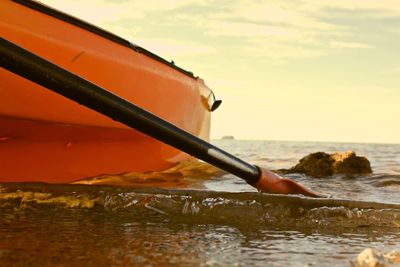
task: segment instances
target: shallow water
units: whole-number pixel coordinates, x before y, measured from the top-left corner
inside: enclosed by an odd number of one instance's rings
[[[84,185],[0,184],[0,266],[336,266],[348,266],[364,248],[373,247],[383,251],[400,249],[400,168],[400,145],[339,144],[221,140],[214,143],[251,162],[273,169],[292,167],[302,156],[312,152],[321,151],[330,152],[352,150],[370,159],[375,174],[361,177],[332,177],[325,179],[318,179],[296,174],[290,176],[317,191],[323,191],[332,195],[330,199],[313,199],[296,196],[281,196],[260,194],[239,179],[202,163],[184,164],[164,173],[136,174],[127,174],[119,176],[104,176],[84,181]],[[116,186],[100,185],[114,181]]]
[[[383,202],[400,203],[400,163],[400,144],[363,144],[341,143],[305,142],[238,141],[224,140],[217,140],[215,144],[252,163],[271,169],[278,169],[289,168],[297,164],[299,159],[310,153],[321,151],[329,153],[353,150],[357,155],[366,157],[370,160],[373,174],[369,175],[350,177],[338,176],[326,178],[313,178],[300,174],[291,174],[286,176],[300,182],[317,191],[325,192],[335,198],[343,198],[355,200],[359,200]],[[227,175],[223,177],[229,179],[228,186],[221,189],[224,191],[246,191],[253,189],[245,186],[233,187],[229,182],[235,180],[235,183],[243,183],[238,179],[234,179],[232,175]],[[216,181],[216,186],[221,187],[220,182]]]

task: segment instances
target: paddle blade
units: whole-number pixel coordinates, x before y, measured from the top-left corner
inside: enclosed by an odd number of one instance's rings
[[[261,175],[258,181],[253,186],[257,188],[259,191],[264,192],[278,194],[301,194],[305,196],[316,197],[320,198],[322,197],[326,197],[325,195],[311,191],[300,184],[290,179],[280,177],[280,176],[268,170],[263,168],[259,168],[261,172]]]

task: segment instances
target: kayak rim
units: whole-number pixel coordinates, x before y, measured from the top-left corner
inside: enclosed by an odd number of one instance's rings
[[[71,15],[51,7],[35,1],[31,0],[12,0],[12,1],[37,11],[48,15],[66,22],[91,32],[102,37],[124,46],[133,49],[135,52],[143,54],[152,58],[167,65],[180,72],[194,79],[198,79],[198,77],[194,76],[193,72],[188,71],[174,64],[173,60],[171,62],[161,57],[142,47],[132,43],[129,41],[113,33]]]

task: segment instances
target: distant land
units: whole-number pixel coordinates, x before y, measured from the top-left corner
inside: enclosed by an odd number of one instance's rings
[[[235,139],[234,136],[230,135],[226,135],[228,136],[224,136],[220,139],[225,140],[234,140]]]

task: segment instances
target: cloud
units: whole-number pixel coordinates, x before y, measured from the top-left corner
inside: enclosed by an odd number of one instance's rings
[[[246,20],[256,22],[263,22],[305,29],[326,30],[331,30],[337,26],[321,21],[318,16],[314,16],[316,12],[313,14],[313,9],[301,4],[289,1],[274,1],[276,2],[264,3],[252,3],[244,5],[237,2],[233,6],[233,10],[230,15],[239,17]]]
[[[338,88],[336,88],[337,91],[341,90],[344,92],[351,92],[355,94],[356,95],[362,94],[366,94],[375,96],[380,95],[385,95],[400,96],[400,93],[398,89],[393,87],[388,87],[376,85],[353,85],[355,86],[350,86]],[[392,98],[392,100],[397,102],[397,98]]]
[[[366,48],[370,48],[371,46],[371,45],[363,43],[351,42],[331,42],[331,45],[333,48],[346,49]]]
[[[316,0],[259,2],[255,1],[233,1],[223,4],[219,1],[213,0],[148,0],[144,1],[98,0],[89,2],[74,0],[41,0],[44,2],[81,17],[118,34],[136,43],[140,40],[145,47],[170,57],[178,55],[200,55],[216,53],[218,50],[226,52],[226,45],[235,47],[250,57],[256,55],[261,59],[273,60],[279,62],[339,53],[346,50],[375,47],[373,38],[367,39],[368,35],[360,36],[359,28],[356,21],[342,21],[338,23],[335,19],[337,15],[332,9],[357,10],[370,10],[375,12],[362,13],[371,17],[371,24],[376,17],[389,16],[400,16],[400,6],[397,1],[387,0],[332,0],[322,1]],[[345,13],[341,16],[356,16],[360,13],[354,12],[354,14]],[[372,30],[369,34],[381,34]],[[152,33],[157,35],[153,38],[148,35]],[[169,30],[164,33],[159,29]]]
[[[280,63],[292,60],[315,57],[338,52],[336,48],[345,49],[364,48],[372,46],[367,43],[356,42],[350,38],[355,30],[351,25],[344,25],[336,24],[327,20],[331,15],[324,9],[324,5],[303,5],[289,1],[278,1],[266,3],[255,2],[246,4],[236,1],[227,8],[219,10],[210,14],[200,21],[205,34],[211,37],[222,39],[226,37],[231,38],[234,46],[241,47],[241,52],[247,52],[250,57],[256,56],[260,59],[272,60]]]
[[[179,41],[172,39],[165,39],[153,38],[149,39],[145,38],[137,38],[135,43],[158,54],[165,56],[170,56],[174,58],[182,56],[191,56],[195,55],[198,56],[208,54],[212,54],[217,53],[215,49],[209,46],[202,45],[194,42],[185,42]]]
[[[355,11],[360,10],[372,10],[376,12],[370,15],[374,17],[391,16],[400,16],[400,6],[398,0],[361,0],[363,1],[357,0],[327,0],[323,1],[317,0],[304,0],[304,4],[315,9],[320,10],[331,8],[335,8]]]
[[[145,18],[148,13],[154,11],[167,13],[172,10],[197,3],[200,0],[146,0],[145,2],[136,0],[93,0],[89,1],[73,0],[38,0],[44,3],[58,9],[73,15],[78,15],[88,21],[98,23],[102,23],[105,21],[119,20],[125,18],[132,18],[141,19]]]
[[[106,21],[115,19],[116,17],[129,16],[128,8],[130,3],[125,2],[116,4],[110,2],[99,0],[94,2],[90,1],[70,0],[66,1],[54,0],[40,0],[45,4],[62,11],[85,20],[92,23],[97,24]]]
[[[296,33],[285,27],[273,26],[265,25],[261,25],[253,23],[243,22],[233,22],[219,21],[215,21],[209,24],[207,28],[207,34],[215,36],[224,36],[249,37],[266,37],[286,39],[292,39],[298,37]]]

